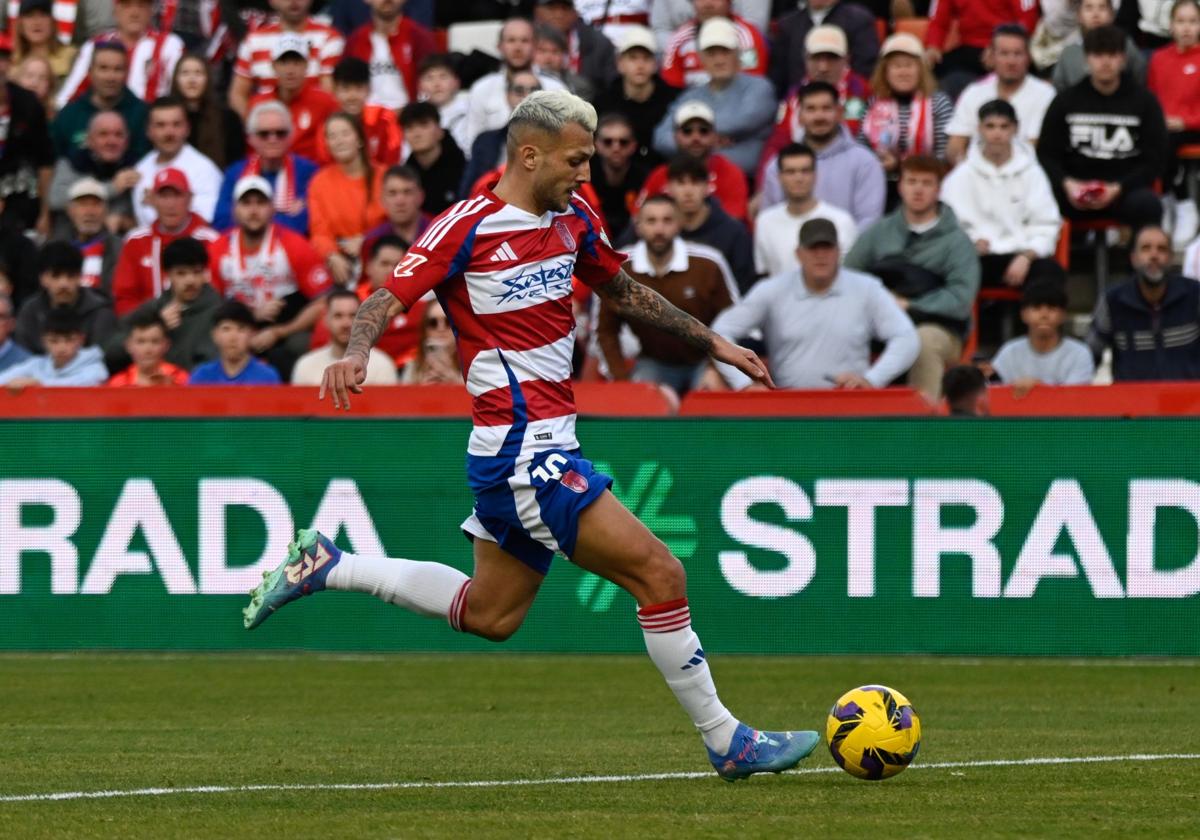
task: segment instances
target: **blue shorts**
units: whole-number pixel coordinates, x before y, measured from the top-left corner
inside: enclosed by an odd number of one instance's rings
[[[570,558],[574,553],[580,513],[612,485],[612,478],[593,469],[592,463],[580,456],[580,450],[549,449],[535,454],[528,464],[517,467],[506,483],[498,483],[476,491],[474,511],[461,526],[469,538],[490,540],[540,574],[546,574],[556,550]]]

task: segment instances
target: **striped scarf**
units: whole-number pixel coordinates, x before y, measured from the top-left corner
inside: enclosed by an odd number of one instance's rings
[[[78,0],[54,0],[52,7],[52,15],[57,29],[59,40],[65,44],[70,44],[73,39],[76,22]],[[20,0],[7,0],[6,6],[9,25],[9,34],[15,41],[20,7]]]

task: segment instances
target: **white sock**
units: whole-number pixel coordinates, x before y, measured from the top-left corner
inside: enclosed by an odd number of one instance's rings
[[[445,618],[455,630],[461,630],[470,578],[462,572],[449,566],[433,562],[419,562],[406,559],[356,555],[343,551],[340,561],[329,572],[326,583],[328,589],[363,592],[421,615]]]
[[[643,631],[647,651],[678,700],[699,730],[708,748],[721,755],[728,752],[738,722],[719,700],[702,645],[690,624],[690,611],[686,598],[638,609],[638,619]]]

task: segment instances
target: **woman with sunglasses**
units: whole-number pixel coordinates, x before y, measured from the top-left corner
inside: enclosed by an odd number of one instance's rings
[[[211,69],[204,57],[196,54],[186,54],[176,66],[172,82],[172,94],[184,101],[190,128],[189,143],[223,169],[245,155],[246,143],[242,119],[217,96],[212,81]]]
[[[434,300],[425,305],[416,355],[410,363],[406,365],[401,376],[401,384],[461,384],[463,380],[459,363],[454,336],[445,312],[438,301]]]

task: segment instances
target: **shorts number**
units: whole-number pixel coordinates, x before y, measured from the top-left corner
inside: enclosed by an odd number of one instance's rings
[[[561,480],[562,474],[560,467],[569,463],[569,461],[565,456],[555,453],[547,457],[541,466],[532,471],[532,475],[544,482]]]

